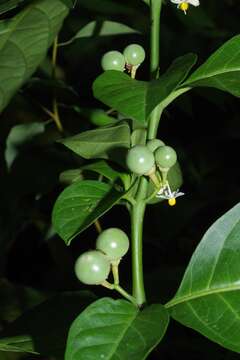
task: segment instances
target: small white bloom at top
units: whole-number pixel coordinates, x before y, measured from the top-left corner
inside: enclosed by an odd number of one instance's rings
[[[168,181],[165,186],[160,189],[156,195],[157,198],[160,198],[168,200],[168,204],[171,206],[174,206],[176,203],[176,198],[181,196],[186,195],[182,192],[179,192],[179,190],[175,191],[171,191]]]
[[[177,4],[179,9],[183,11],[185,14],[186,16],[186,13],[189,7],[189,4],[194,6],[196,7],[200,5],[200,1],[198,0],[170,0],[172,3]]]

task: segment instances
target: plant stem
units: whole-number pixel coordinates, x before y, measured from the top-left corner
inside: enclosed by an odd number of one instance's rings
[[[146,205],[144,200],[137,200],[136,204],[131,208],[131,218],[132,240],[132,263],[133,285],[133,295],[136,300],[137,304],[140,306],[146,302],[146,298],[145,294],[143,274],[142,248],[142,240],[143,224],[145,209]],[[146,189],[147,184],[146,179],[141,179],[143,180],[138,193],[138,196],[142,195],[146,193]]]
[[[160,40],[160,20],[162,4],[162,0],[150,0],[151,22],[151,34],[150,45],[151,43],[150,70],[151,78],[154,79],[158,77],[159,72]],[[156,137],[159,121],[163,110],[160,104],[155,108],[150,116],[148,130],[148,139],[152,139]]]
[[[59,113],[57,100],[55,91],[54,93],[53,102],[53,113],[54,115],[53,119],[55,122],[56,126],[59,131],[59,132],[63,132],[63,127],[60,118]],[[56,37],[53,44],[52,57],[52,67],[53,65],[52,76],[54,80],[56,77],[56,73],[57,57],[58,41],[58,37]]]
[[[158,77],[159,64],[160,42],[160,19],[162,3],[162,0],[150,0],[151,22],[150,47],[151,45],[150,56],[150,66],[151,78],[155,78]]]
[[[124,297],[135,305],[138,305],[135,298],[126,292],[122,287],[118,285],[114,285],[114,289],[118,292]]]

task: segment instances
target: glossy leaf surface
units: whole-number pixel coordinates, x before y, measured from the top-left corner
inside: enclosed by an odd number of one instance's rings
[[[86,25],[75,34],[73,38],[72,38],[68,41],[60,45],[68,45],[77,40],[82,38],[86,38],[98,36],[111,36],[122,35],[127,34],[138,33],[138,31],[124,24],[117,22],[105,20],[106,21],[92,21]]]
[[[110,359],[114,360],[116,359],[123,360],[125,359],[138,360],[146,359],[151,350],[160,342],[166,331],[168,324],[168,314],[162,305],[152,305],[141,311],[134,305],[124,300],[113,300],[109,298],[103,298],[90,305],[87,309],[79,315],[72,325],[69,334],[67,344],[67,348],[65,356],[65,360],[81,360]]]
[[[34,72],[45,56],[48,48],[51,44],[59,30],[68,12],[67,8],[60,0],[41,0],[30,5],[9,21],[4,21],[0,22],[0,76],[1,80],[0,87],[0,112],[4,109],[13,95]]]
[[[193,255],[186,271],[180,287],[175,296],[166,306],[172,310],[172,316],[181,323],[198,331],[212,340],[233,351],[240,352],[240,243],[240,204],[238,204],[219,219],[211,226],[204,236]]]
[[[208,58],[206,62],[199,67],[187,80],[183,85],[193,87],[202,86],[213,87],[221,90],[226,91],[236,96],[240,96],[240,35],[237,35],[228,41],[222,46],[213,54]]]
[[[65,139],[60,141],[64,145],[77,154],[87,159],[98,158],[108,158],[113,152],[117,152],[121,151],[130,147],[130,131],[129,127],[127,123],[123,123],[110,127],[102,127],[97,129],[86,131],[74,136]]]
[[[72,184],[63,191],[58,198],[54,206],[52,219],[55,230],[63,239],[68,245],[74,237],[85,229],[111,208],[114,204],[118,202],[124,194],[115,190],[108,184],[92,180],[85,180],[83,181],[79,181]]]

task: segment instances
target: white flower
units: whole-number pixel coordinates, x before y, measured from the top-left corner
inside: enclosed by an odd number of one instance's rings
[[[189,5],[189,4],[194,6],[196,7],[200,5],[200,1],[198,0],[170,0],[172,3],[177,4],[179,9],[181,10],[186,14],[187,9],[188,11]]]
[[[183,192],[179,192],[179,190],[175,191],[172,192],[168,183],[167,183],[165,187],[161,188],[157,194],[156,197],[164,199],[167,199],[170,206],[174,206],[176,203],[176,198],[184,195],[184,193]]]

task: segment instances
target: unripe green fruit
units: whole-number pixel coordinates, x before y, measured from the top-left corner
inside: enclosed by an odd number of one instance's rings
[[[123,55],[123,54],[118,51],[109,51],[103,55],[101,62],[101,65],[104,71],[111,70],[124,71],[125,67],[125,59]]]
[[[147,146],[143,145],[136,145],[129,150],[127,155],[126,162],[129,169],[129,170],[138,175],[147,175],[155,165],[155,161],[153,153],[149,150]]]
[[[163,169],[165,168],[168,169],[170,168],[176,163],[177,159],[177,155],[175,151],[172,147],[168,146],[161,146],[154,152],[155,160],[156,162],[159,167]]]
[[[165,144],[164,142],[159,139],[151,139],[153,140],[149,140],[147,143],[147,147],[148,147],[150,151],[154,153],[156,149],[160,147],[160,146],[164,146]]]
[[[75,264],[75,271],[76,275],[81,282],[85,284],[92,285],[97,285],[101,284],[105,280],[106,280],[109,274],[110,270],[110,262],[106,255],[96,250],[92,250],[86,252],[79,256]]]
[[[143,47],[137,44],[131,44],[124,49],[123,54],[126,60],[127,64],[134,66],[141,64],[144,61],[145,57],[145,51]]]
[[[106,254],[109,259],[111,260],[115,260],[119,259],[124,256],[127,252],[129,248],[129,240],[126,234],[121,229],[115,228],[110,228],[101,232],[101,233],[98,237],[96,243],[96,248]]]

